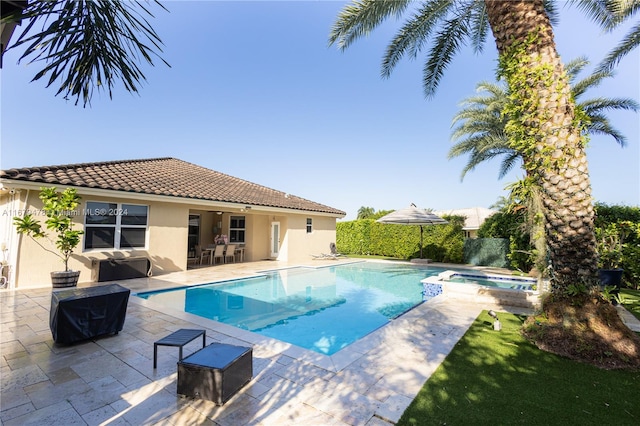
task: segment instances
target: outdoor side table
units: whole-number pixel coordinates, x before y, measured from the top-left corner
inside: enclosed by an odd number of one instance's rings
[[[178,365],[177,393],[183,395],[211,401],[218,405],[222,405],[227,401],[252,379],[252,348],[219,343],[213,343],[181,360]]]
[[[182,360],[183,354],[183,347],[190,342],[196,339],[197,337],[202,336],[203,342],[203,348],[205,347],[206,335],[206,330],[194,329],[180,329],[155,342],[154,343],[154,362],[153,369],[157,368],[157,350],[158,346],[171,346],[179,348],[179,360]]]

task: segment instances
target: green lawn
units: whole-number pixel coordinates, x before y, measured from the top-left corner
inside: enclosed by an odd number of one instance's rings
[[[622,301],[622,305],[633,314],[636,318],[640,319],[640,290],[620,289],[620,294]]]
[[[485,311],[481,314],[424,386],[397,424],[404,425],[502,425],[512,424],[543,425],[640,425],[640,372],[606,371],[541,351],[524,339],[519,332],[525,317],[506,313],[497,313],[503,327],[501,331],[493,331],[493,320]]]

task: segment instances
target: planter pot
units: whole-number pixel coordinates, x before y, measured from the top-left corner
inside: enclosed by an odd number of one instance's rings
[[[80,271],[59,271],[55,272],[51,272],[51,276],[52,284],[53,288],[57,288],[74,287],[77,285],[80,273]]]
[[[601,288],[604,288],[606,286],[614,286],[615,288],[611,293],[611,295],[618,295],[621,288],[622,275],[624,270],[622,269],[601,269],[598,271],[600,282]],[[615,299],[611,302],[615,305],[618,305]]]
[[[622,277],[623,273],[623,269],[600,269],[598,272],[600,280],[601,286],[605,286],[607,285],[614,286],[619,290],[621,286]]]

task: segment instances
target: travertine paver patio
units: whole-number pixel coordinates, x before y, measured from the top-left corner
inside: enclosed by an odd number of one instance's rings
[[[395,423],[423,385],[482,310],[487,308],[506,309],[451,300],[440,296],[419,306],[368,336],[331,356],[326,356],[190,314],[170,310],[134,296],[130,297],[124,329],[121,333],[68,346],[54,345],[48,323],[51,294],[51,288],[0,292],[1,402],[0,419],[3,425],[48,424],[63,425],[171,425],[202,424],[230,426],[247,425],[387,425]],[[253,346],[254,376],[252,381],[222,407],[208,401],[181,397],[176,392],[178,350],[174,348],[162,348],[158,354],[158,369],[153,370],[153,342],[180,328],[204,328],[207,332],[207,344],[215,342]],[[247,276],[258,271],[290,266],[277,262],[252,262],[240,264],[221,265],[151,278],[120,281],[133,292]],[[201,347],[202,341],[197,339],[184,347],[185,356]]]

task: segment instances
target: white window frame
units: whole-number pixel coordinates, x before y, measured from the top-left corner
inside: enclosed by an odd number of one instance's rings
[[[313,232],[313,219],[311,218],[307,218],[306,221],[306,233],[309,234]]]
[[[244,244],[246,241],[246,216],[244,215],[233,215],[229,217],[229,241],[230,243],[239,244]],[[232,231],[242,231],[243,239],[242,241],[236,240],[238,241],[232,241],[231,238]],[[235,218],[241,218],[242,222],[244,222],[244,227],[240,228],[241,227],[232,228],[232,219]]]
[[[108,201],[87,201],[86,205],[84,225],[85,235],[83,242],[83,252],[97,251],[102,250],[118,250],[125,251],[144,250],[148,249],[149,231],[149,205],[130,203],[119,203]],[[114,242],[113,247],[105,247],[87,248],[86,233],[87,228],[93,227],[110,227],[114,228]],[[107,212],[108,215],[115,216],[116,224],[87,224],[86,218],[92,215],[94,210],[98,208],[97,206],[91,206],[92,203],[97,204],[115,204],[116,208]],[[145,230],[144,243],[144,247],[120,247],[121,241],[122,228],[136,228]],[[128,224],[122,225],[121,220],[122,216],[126,216],[121,213],[126,210],[129,206],[144,207],[146,210],[146,223],[143,225],[138,225]]]

